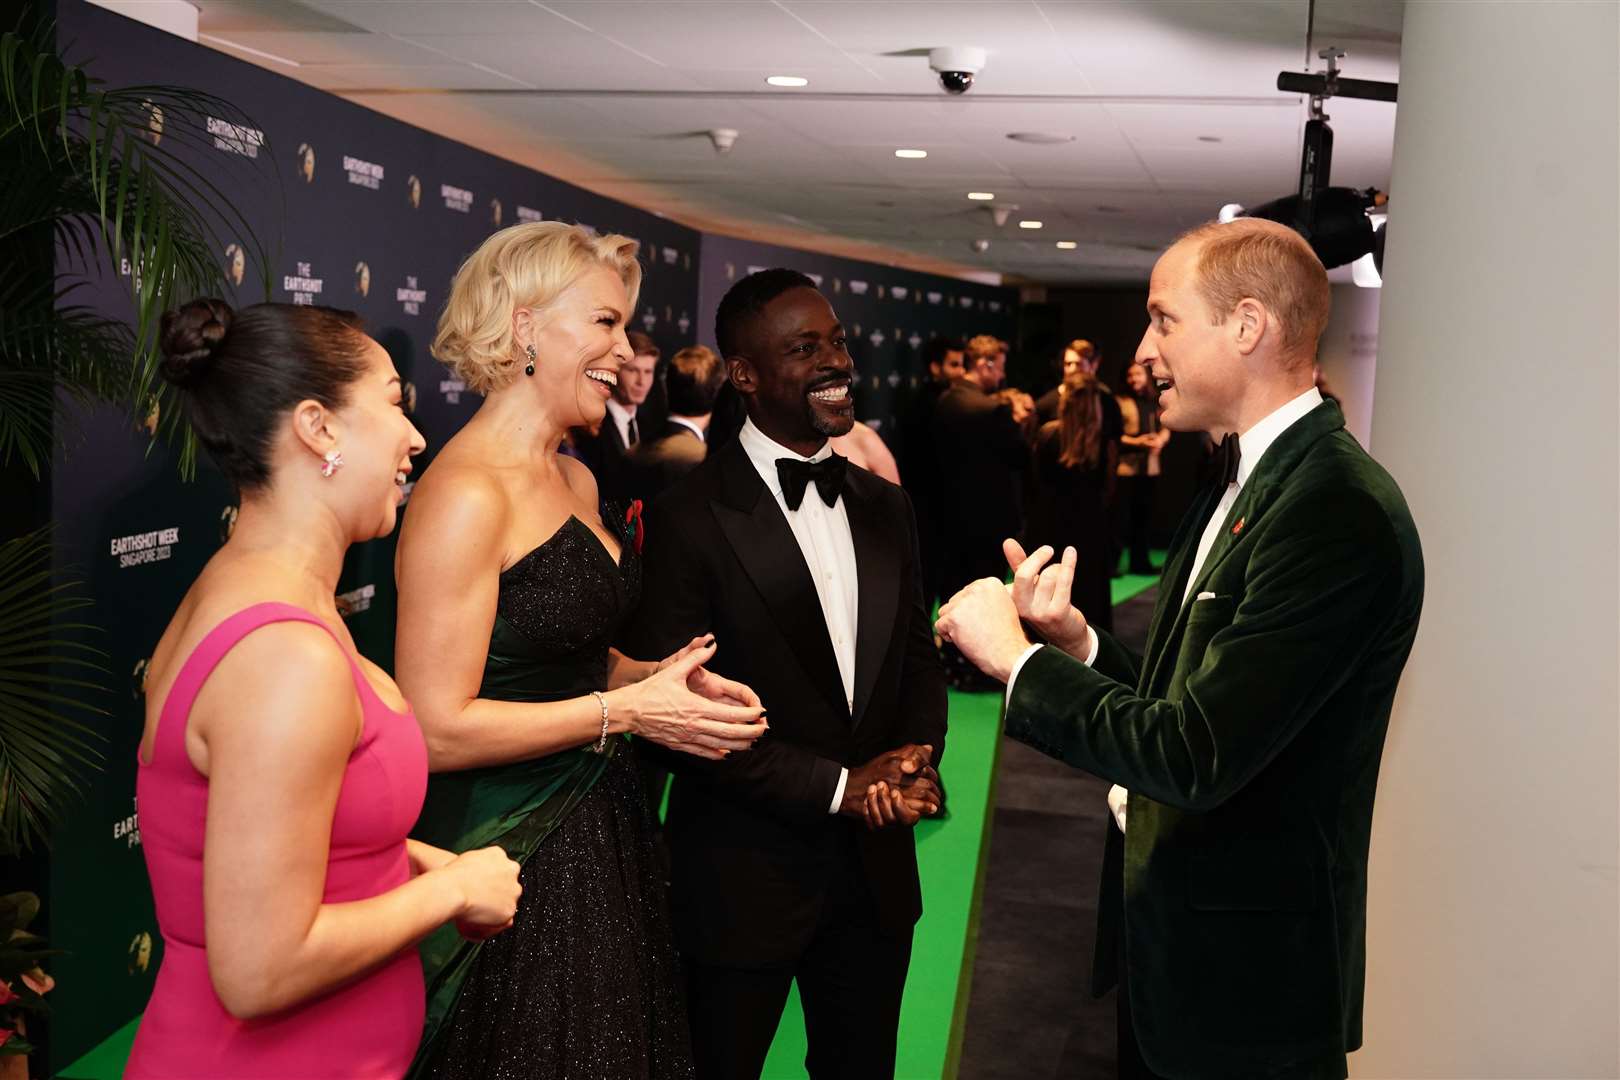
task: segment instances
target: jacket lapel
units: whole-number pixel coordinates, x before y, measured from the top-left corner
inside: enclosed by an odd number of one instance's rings
[[[890,641],[900,600],[899,591],[900,554],[893,540],[892,524],[883,519],[869,478],[859,470],[851,468],[843,496],[857,562],[857,635],[852,724],[858,726],[864,714]]]
[[[786,519],[739,443],[734,441],[720,452],[720,495],[710,503],[719,525],[747,575],[763,597],[778,629],[787,639],[812,682],[824,692],[840,714],[848,715],[842,680],[813,580]]]
[[[1179,643],[1181,631],[1191,604],[1183,602],[1183,596],[1194,598],[1222,563],[1241,542],[1243,537],[1275,501],[1285,481],[1307,452],[1319,439],[1343,428],[1343,415],[1337,404],[1326,400],[1280,434],[1266,451],[1234,501],[1191,588],[1176,589],[1170,598],[1160,596],[1150,640],[1161,647],[1144,662],[1141,689],[1151,694],[1161,661],[1176,651],[1168,647],[1170,642]],[[1182,537],[1185,558],[1191,560],[1211,510],[1205,508],[1198,518],[1197,532]],[[1220,494],[1212,489],[1216,503]],[[1241,520],[1242,528],[1233,532]],[[1173,606],[1165,607],[1167,598]]]
[[[1166,563],[1161,575],[1159,590],[1143,660],[1139,690],[1146,690],[1178,616],[1185,585],[1202,531],[1219,498],[1219,490],[1207,485],[1182,520],[1171,543]]]
[[[1275,500],[1283,483],[1313,444],[1321,438],[1343,428],[1343,415],[1336,403],[1324,401],[1277,437],[1256,466],[1233,505],[1205,560],[1191,594],[1195,595],[1240,541],[1242,536]]]

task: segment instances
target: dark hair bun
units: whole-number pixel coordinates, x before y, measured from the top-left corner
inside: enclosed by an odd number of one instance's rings
[[[164,356],[161,372],[169,382],[182,387],[191,387],[210,370],[233,321],[234,313],[231,307],[221,299],[204,298],[189,302],[177,310],[165,312],[162,316],[160,346]]]

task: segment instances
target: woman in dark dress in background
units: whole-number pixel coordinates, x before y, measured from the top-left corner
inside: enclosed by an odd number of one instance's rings
[[[1117,444],[1106,431],[1106,390],[1091,372],[1072,370],[1059,387],[1056,418],[1040,426],[1033,444],[1034,499],[1027,518],[1026,551],[1048,543],[1060,556],[1065,546],[1074,546],[1078,557],[1072,591],[1074,604],[1087,614],[1088,622],[1106,630],[1112,628],[1109,557],[1111,550],[1107,505],[1117,465]]]
[[[417,834],[451,850],[497,843],[522,865],[523,895],[511,930],[489,943],[441,933],[423,944],[428,1000],[424,1039],[412,1073],[437,1077],[674,1078],[693,1075],[687,1021],[651,818],[623,734],[710,758],[746,751],[764,730],[757,699],[747,688],[711,675],[701,667],[716,647],[702,639],[657,662],[633,660],[609,647],[640,594],[639,515],[622,507],[600,511],[595,480],[583,464],[558,452],[567,429],[600,422],[621,364],[631,359],[625,332],[640,281],[635,242],[618,234],[595,238],[575,225],[524,223],[493,234],[456,273],[433,353],[486,398],[476,414],[446,446],[415,490],[398,547],[397,673],[424,729],[433,776]]]

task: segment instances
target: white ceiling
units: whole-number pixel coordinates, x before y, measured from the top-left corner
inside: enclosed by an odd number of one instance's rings
[[[900,0],[553,0],[197,0],[203,43],[387,114],[703,229],[947,273],[1052,284],[1143,281],[1157,249],[1228,202],[1256,203],[1294,190],[1305,101],[1274,90],[1279,70],[1306,70],[1308,0]],[[1313,44],[1346,48],[1345,73],[1360,78],[1397,80],[1402,0],[1317,0]],[[1337,185],[1388,187],[1395,106],[1338,98],[1329,105],[1335,136],[1332,180]],[[945,96],[921,53],[940,44],[987,48],[988,64],[966,97]],[[968,190],[986,190],[1019,209],[999,230]],[[1034,146],[1005,138],[1013,130],[1072,134],[1073,142]],[[741,131],[734,151],[718,156],[702,132],[721,126]],[[804,90],[770,88],[763,80],[774,73],[807,77]],[[924,148],[927,160],[896,160],[898,147]],[[1038,232],[1019,230],[1020,216],[1045,222]],[[992,243],[982,256],[970,248],[980,237]]]

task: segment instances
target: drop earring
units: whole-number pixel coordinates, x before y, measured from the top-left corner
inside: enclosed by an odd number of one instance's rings
[[[528,361],[524,370],[526,376],[532,377],[535,373],[535,367],[536,351],[534,346],[531,344],[526,347]]]
[[[344,465],[343,457],[338,450],[334,449],[325,453],[321,470],[322,477],[331,478],[336,471]]]

